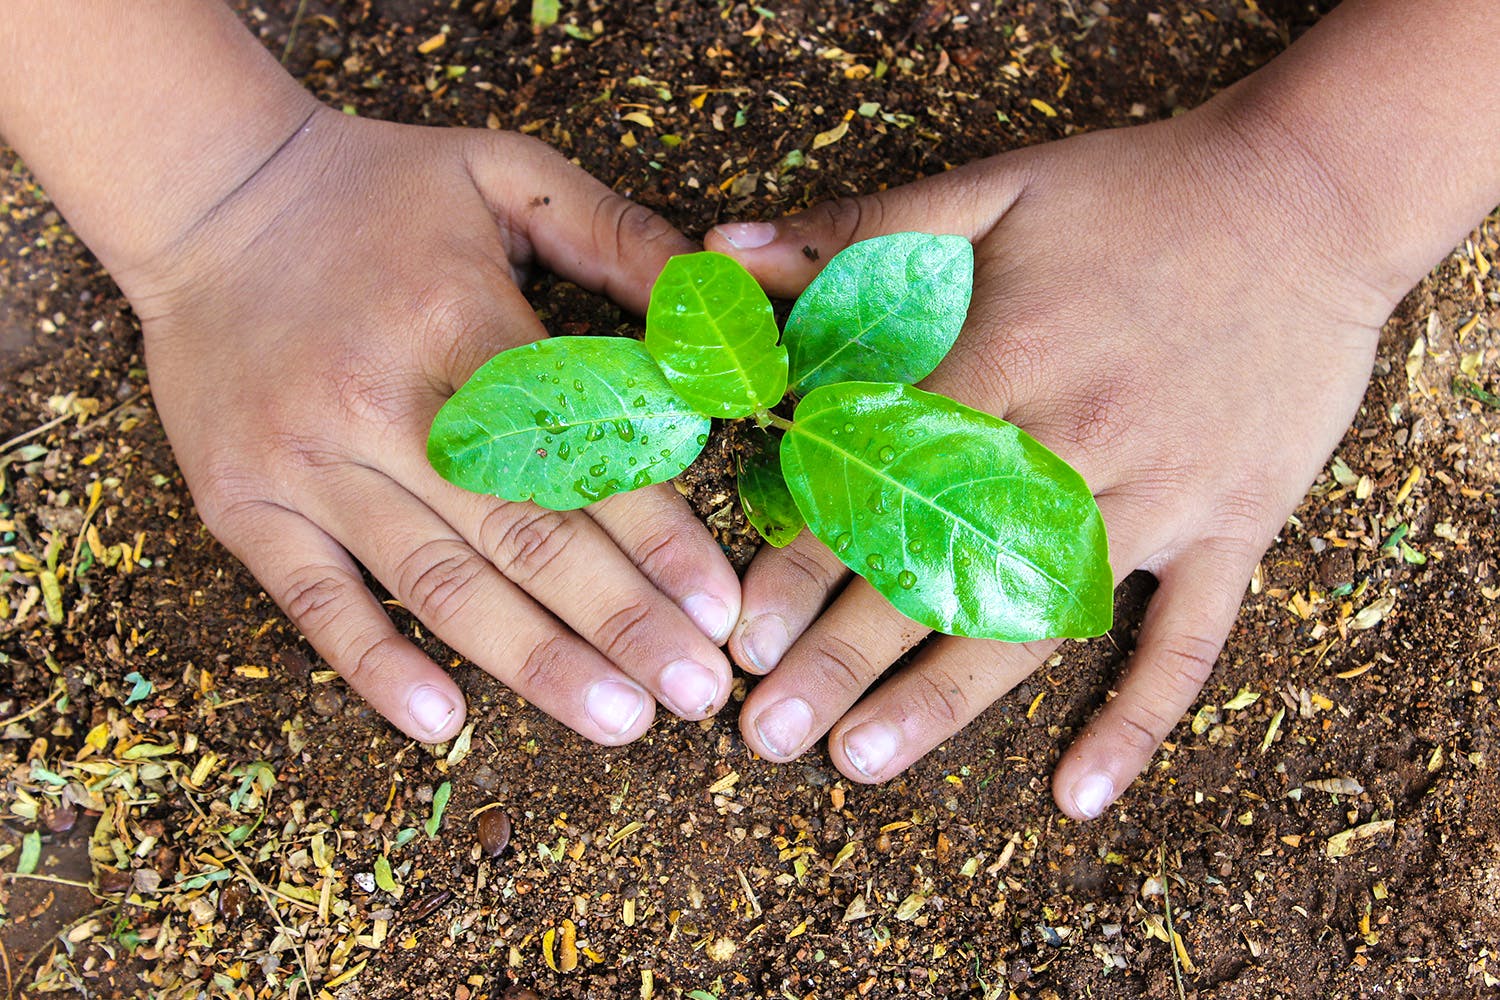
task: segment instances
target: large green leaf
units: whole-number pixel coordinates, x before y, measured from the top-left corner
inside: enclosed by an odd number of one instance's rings
[[[619,492],[665,481],[680,473],[700,452],[711,424],[673,391],[642,343],[627,337],[567,337],[546,339],[501,353],[481,367],[436,414],[428,441],[428,460],[443,477],[466,489],[515,501],[531,500],[554,510],[574,509]]]
[[[790,389],[802,394],[820,386],[849,381],[881,381],[913,383],[928,375],[949,351],[962,328],[970,301],[973,278],[973,249],[968,240],[960,236],[898,233],[855,243],[834,256],[796,302],[787,322],[784,338],[790,357]]]
[[[748,520],[765,541],[778,548],[791,544],[806,524],[790,493],[781,472],[779,435],[761,431],[753,433],[759,438],[756,449],[745,462],[738,475],[738,490],[742,507]]]
[[[648,306],[645,344],[679,394],[706,416],[735,419],[775,405],[786,393],[787,351],[781,344],[770,302],[754,278],[734,260],[722,254],[703,252],[671,257],[654,285]]]
[[[1107,630],[1112,619],[1112,582],[1103,520],[1083,477],[1016,426],[934,394],[897,384],[847,383],[816,389],[801,401],[780,449],[787,484],[813,532],[850,568],[864,576],[905,615],[929,627],[952,634],[1016,641],[1097,635]]]

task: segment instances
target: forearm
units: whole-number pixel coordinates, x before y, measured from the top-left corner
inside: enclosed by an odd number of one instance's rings
[[[1500,4],[1491,0],[1443,0],[1414,4],[1401,0],[1348,0],[1274,61],[1203,108],[1207,116],[1229,122],[1245,149],[1254,196],[1275,200],[1328,252],[1360,261],[1370,286],[1393,300],[1403,294],[1500,199],[1500,94],[1486,77],[1500,39]]]
[[[0,136],[18,152],[83,239],[112,271],[140,266],[152,259],[248,178],[291,137],[318,105],[217,0],[78,0],[10,0],[0,21]]]

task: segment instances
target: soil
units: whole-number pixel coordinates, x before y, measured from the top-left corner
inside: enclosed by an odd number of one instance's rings
[[[610,751],[585,743],[464,662],[454,663],[475,723],[466,746],[411,744],[345,691],[243,569],[201,527],[151,405],[136,319],[15,158],[0,151],[0,474],[0,868],[11,873],[39,843],[38,877],[0,877],[0,949],[8,995],[449,998],[704,997],[1471,997],[1494,991],[1500,942],[1497,495],[1500,411],[1464,390],[1500,391],[1500,215],[1490,217],[1407,298],[1385,328],[1376,373],[1354,428],[1261,565],[1213,680],[1145,774],[1099,822],[1074,825],[1052,806],[1047,777],[1067,741],[1102,700],[1131,646],[1151,581],[1128,580],[1110,636],[1076,644],[899,780],[875,789],[849,785],[821,753],[781,766],[748,753],[731,710],[701,725],[663,717],[640,743]],[[1319,14],[1313,5],[1269,2],[966,2],[564,3],[558,24],[535,31],[525,2],[310,1],[298,21],[287,64],[324,100],[362,115],[412,122],[521,129],[552,142],[592,172],[696,236],[719,219],[762,217],[904,181],[989,153],[1189,108],[1270,58]],[[732,440],[721,434],[682,487],[741,564],[754,549],[729,499]],[[618,328],[631,321],[591,296],[542,276],[529,291],[555,332]],[[286,50],[294,3],[241,10],[274,53]],[[846,134],[814,150],[814,137],[848,119]]]

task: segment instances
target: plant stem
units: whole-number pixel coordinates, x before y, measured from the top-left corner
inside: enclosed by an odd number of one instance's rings
[[[793,422],[764,409],[756,411],[753,416],[758,426],[762,428],[773,426],[783,431],[790,431],[793,427]]]

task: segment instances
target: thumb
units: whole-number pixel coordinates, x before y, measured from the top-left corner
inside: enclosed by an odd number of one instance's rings
[[[1008,157],[997,156],[899,187],[867,195],[829,201],[774,221],[719,224],[706,235],[705,247],[734,257],[756,276],[770,296],[789,298],[799,294],[831,257],[852,243],[882,235],[909,231],[961,235],[973,241],[986,234],[1014,203],[1024,187],[1024,177]]]
[[[652,210],[620,196],[546,144],[515,133],[480,132],[469,166],[478,188],[507,234],[523,237],[536,261],[553,272],[590,290],[600,292],[636,313],[644,314],[655,279],[670,257],[697,249],[686,237]]]

